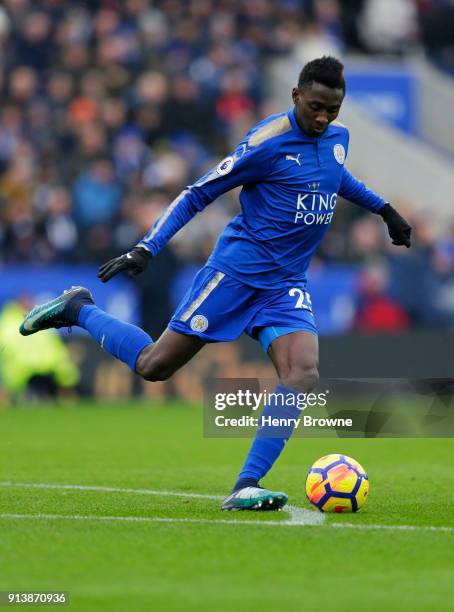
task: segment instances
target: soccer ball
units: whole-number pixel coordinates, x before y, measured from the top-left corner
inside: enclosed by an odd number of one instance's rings
[[[355,460],[347,456],[339,454],[331,454],[322,457],[316,461],[310,469],[306,481],[306,494],[309,501],[319,510],[323,512],[357,512],[364,504],[367,499],[369,488],[368,476],[362,466]]]

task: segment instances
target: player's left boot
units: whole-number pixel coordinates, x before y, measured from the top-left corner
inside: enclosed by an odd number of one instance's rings
[[[77,324],[77,318],[82,306],[94,304],[91,293],[85,287],[72,287],[56,298],[43,304],[35,306],[26,316],[19,329],[21,335],[25,336],[30,335],[42,330],[53,328],[69,327]]]
[[[287,504],[288,496],[282,492],[275,492],[259,487],[245,487],[234,492],[223,500],[221,507],[222,510],[250,510],[263,511],[278,510]]]

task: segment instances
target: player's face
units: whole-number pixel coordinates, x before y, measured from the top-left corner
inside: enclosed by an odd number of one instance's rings
[[[296,110],[296,116],[299,126],[309,135],[315,137],[320,137],[326,130],[329,124],[337,118],[344,98],[344,93],[342,89],[336,89],[314,82],[312,85],[303,89],[297,88],[293,88],[292,95]]]

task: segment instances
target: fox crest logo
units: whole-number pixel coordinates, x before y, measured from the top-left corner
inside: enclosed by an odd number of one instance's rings
[[[190,326],[193,331],[200,332],[204,332],[208,327],[208,319],[203,315],[198,314],[192,317],[190,321]]]
[[[344,146],[341,144],[338,144],[334,145],[333,150],[334,156],[337,162],[341,165],[343,165],[345,160],[346,154]]]

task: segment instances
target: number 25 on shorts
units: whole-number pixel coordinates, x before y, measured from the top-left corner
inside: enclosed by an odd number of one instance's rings
[[[301,309],[312,310],[312,305],[310,295],[307,291],[304,291],[299,288],[294,287],[289,290],[290,297],[296,297],[297,299],[294,307],[297,309]]]

